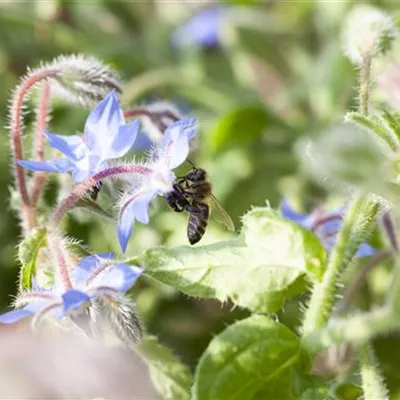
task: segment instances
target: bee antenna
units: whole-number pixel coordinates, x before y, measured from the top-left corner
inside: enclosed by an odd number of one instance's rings
[[[196,167],[192,161],[188,159],[185,160],[191,164],[193,168],[197,168]]]

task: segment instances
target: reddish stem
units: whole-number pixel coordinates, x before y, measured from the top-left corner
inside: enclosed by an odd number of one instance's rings
[[[181,118],[177,115],[171,111],[166,109],[167,110],[152,111],[148,109],[141,107],[135,107],[124,111],[124,117],[127,118],[144,117],[148,117],[157,128],[163,133],[169,126],[163,122],[163,118],[167,118],[174,122],[176,122]]]
[[[72,208],[78,200],[90,190],[94,186],[105,179],[111,177],[123,174],[135,174],[146,175],[152,172],[152,169],[141,165],[131,164],[130,165],[116,166],[101,171],[77,185],[67,198],[66,198],[61,202],[53,213],[50,219],[50,223],[53,227],[57,227],[61,220],[68,210]]]
[[[45,82],[42,88],[41,93],[39,104],[37,112],[36,128],[35,143],[35,161],[44,161],[45,151],[45,137],[43,132],[47,127],[49,111],[50,91],[50,87],[49,83]],[[39,172],[34,175],[33,180],[31,198],[32,205],[36,205],[42,190],[46,182],[47,178],[49,174],[45,172]]]
[[[132,108],[124,111],[124,117],[127,118],[143,117],[144,116],[150,118],[152,117],[152,113],[146,109],[145,108],[141,108],[137,107],[139,108]]]
[[[65,290],[72,289],[72,284],[69,273],[69,269],[63,245],[60,239],[58,234],[54,231],[53,232],[49,230],[49,248],[53,256],[59,276]]]
[[[16,90],[13,96],[11,108],[10,122],[11,144],[13,155],[13,161],[16,172],[16,185],[21,197],[23,206],[22,215],[25,229],[31,229],[35,223],[35,219],[32,214],[31,201],[28,193],[25,176],[25,172],[22,166],[18,165],[15,160],[23,159],[22,141],[23,119],[23,113],[24,103],[29,92],[33,87],[41,81],[57,74],[57,70],[42,70],[33,71],[32,74],[22,81]]]
[[[317,219],[313,225],[311,227],[311,231],[315,232],[320,226],[326,223],[338,220],[342,220],[343,218],[341,214],[334,214],[329,216]]]

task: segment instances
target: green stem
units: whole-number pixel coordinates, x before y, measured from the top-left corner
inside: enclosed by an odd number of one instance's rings
[[[311,354],[316,354],[325,348],[335,345],[345,343],[361,343],[373,338],[378,335],[382,334],[386,334],[395,330],[400,329],[400,316],[394,314],[386,307],[366,313],[358,314],[348,318],[340,318],[332,321],[329,326],[323,329],[316,330],[304,336],[302,342],[304,348]]]
[[[372,59],[368,52],[362,56],[362,60],[360,74],[359,102],[359,107],[360,113],[364,115],[368,115],[370,80],[371,65]]]
[[[388,399],[388,391],[385,384],[384,379],[380,371],[379,366],[374,354],[372,346],[368,343],[366,343],[361,346],[359,351],[360,355],[360,361],[362,384],[363,391],[364,397],[363,395],[364,400],[383,400]]]
[[[330,256],[327,269],[321,282],[315,285],[305,317],[303,327],[303,335],[307,335],[315,330],[323,327],[328,321],[333,305],[339,274],[346,267],[369,232],[374,218],[378,210],[378,205],[369,199],[366,195],[363,194],[355,197],[350,205],[345,217],[342,228],[338,235],[336,244]]]
[[[393,269],[393,276],[392,283],[387,300],[387,303],[393,313],[394,313],[400,317],[400,264],[399,259],[397,259]]]

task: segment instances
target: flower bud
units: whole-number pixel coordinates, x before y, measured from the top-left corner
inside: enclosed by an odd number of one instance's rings
[[[58,95],[66,100],[74,103],[91,104],[101,100],[113,89],[120,93],[122,91],[120,82],[116,74],[100,61],[92,57],[87,57],[78,53],[78,55],[61,56],[54,60],[49,66],[52,69],[56,70],[58,73],[56,77],[52,79],[52,88]]]
[[[343,48],[345,53],[352,62],[356,64],[361,64],[364,57],[374,57],[385,54],[391,47],[393,41],[397,36],[397,30],[393,19],[388,15],[377,8],[365,5],[360,5],[354,7],[348,16],[344,24],[342,37],[343,43]]]

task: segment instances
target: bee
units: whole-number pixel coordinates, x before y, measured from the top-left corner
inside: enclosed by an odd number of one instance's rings
[[[174,211],[179,212],[187,211],[189,215],[187,230],[187,236],[190,244],[194,244],[200,241],[204,234],[207,226],[210,215],[210,205],[214,213],[217,221],[223,223],[229,231],[234,231],[234,224],[230,217],[212,193],[212,186],[207,178],[207,174],[205,170],[193,166],[192,170],[184,176],[179,178],[174,182],[172,191],[164,196],[170,206]]]
[[[93,201],[96,201],[99,193],[101,189],[103,184],[102,181],[99,181],[88,190],[88,193],[90,197]]]

